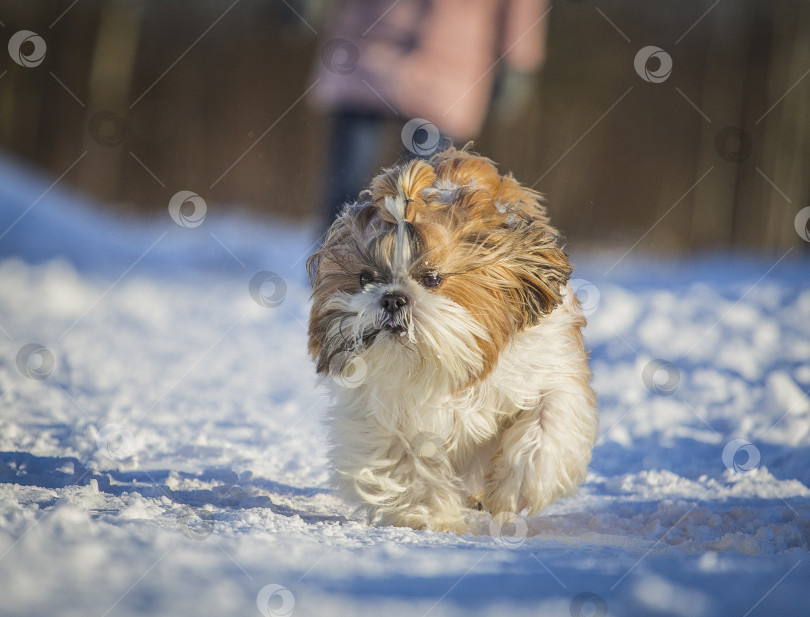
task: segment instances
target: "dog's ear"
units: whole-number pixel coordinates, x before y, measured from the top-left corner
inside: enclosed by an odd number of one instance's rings
[[[361,200],[355,203],[347,204],[332,224],[321,245],[307,261],[306,267],[313,290],[309,324],[309,353],[317,361],[317,373],[325,373],[328,369],[329,361],[336,350],[325,350],[326,334],[336,311],[328,306],[328,301],[340,292],[354,287],[357,281],[356,274],[359,270],[357,263],[357,256],[366,245],[366,238],[369,234],[373,235],[375,228],[381,224],[374,206],[370,202]]]
[[[573,269],[567,257],[559,245],[559,233],[551,226],[540,194],[533,190],[522,186],[510,174],[502,177],[493,193],[496,203],[500,203],[504,212],[504,225],[510,232],[515,258],[514,271],[520,282],[519,299],[527,326],[536,324],[542,316],[552,311],[562,300],[562,291],[569,279]]]
[[[500,176],[492,165],[479,166],[478,183],[487,187],[489,208],[478,209],[499,220],[493,236],[488,240],[500,245],[498,253],[512,280],[509,287],[512,305],[515,309],[515,317],[519,329],[537,324],[541,318],[561,303],[563,290],[571,275],[572,267],[567,257],[559,245],[559,233],[551,226],[540,194],[530,188],[524,187],[510,174]]]
[[[541,317],[551,312],[562,300],[562,292],[570,277],[573,268],[564,252],[558,247],[555,235],[549,233],[547,226],[537,222],[523,222],[517,228],[511,228],[514,256],[511,267],[519,283],[515,290],[516,304],[521,310],[520,326],[526,327],[537,324]]]

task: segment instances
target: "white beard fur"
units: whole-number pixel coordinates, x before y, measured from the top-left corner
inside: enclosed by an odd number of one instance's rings
[[[403,342],[385,337],[356,354],[355,370],[366,371],[360,384],[328,379],[335,400],[327,418],[335,483],[344,497],[366,512],[370,522],[460,532],[468,531],[471,507],[482,507],[493,514],[533,514],[559,498],[573,494],[585,477],[598,427],[595,396],[589,384],[590,370],[580,331],[585,321],[570,285],[565,287],[563,302],[536,325],[517,334],[499,356],[496,365],[486,378],[455,394],[460,363],[468,367],[481,359],[470,358],[470,345],[437,320],[465,310],[454,304],[426,317],[434,328],[430,336],[447,335],[447,341],[435,341],[430,347],[443,350],[443,358],[403,352]],[[474,320],[464,313],[452,316],[463,321],[469,335]],[[417,330],[421,316],[415,316],[417,340],[429,332]]]

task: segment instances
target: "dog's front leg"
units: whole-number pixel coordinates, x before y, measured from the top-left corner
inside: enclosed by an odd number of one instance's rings
[[[491,462],[485,481],[484,508],[493,514],[504,512],[518,513],[527,508],[533,514],[560,497],[573,494],[585,477],[598,427],[595,396],[586,381],[580,379],[570,387],[547,393],[536,407],[518,412],[513,421],[500,435],[498,449]]]
[[[422,434],[402,446],[402,454],[397,465],[391,470],[388,480],[403,488],[390,505],[380,510],[381,522],[401,526],[406,526],[416,529],[429,529],[462,533],[468,530],[463,518],[464,506],[463,496],[464,492],[452,464],[451,457],[437,435],[431,435],[427,440]]]

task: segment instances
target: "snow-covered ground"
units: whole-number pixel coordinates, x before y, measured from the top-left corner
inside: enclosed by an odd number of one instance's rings
[[[770,258],[704,258],[679,263],[650,260],[634,253],[599,255],[575,255],[580,296],[592,312],[586,333],[600,402],[601,431],[588,478],[579,495],[556,504],[540,515],[500,525],[481,515],[479,536],[368,527],[328,490],[322,417],[327,402],[304,350],[309,291],[303,268],[313,239],[307,228],[225,217],[211,204],[181,227],[167,214],[148,222],[116,221],[7,161],[2,161],[0,236],[0,615],[13,616],[234,615],[417,615],[637,615],[732,616],[807,615],[810,565],[810,261],[796,250]]]

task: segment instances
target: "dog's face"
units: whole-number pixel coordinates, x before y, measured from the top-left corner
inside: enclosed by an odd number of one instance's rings
[[[357,356],[363,359],[369,372],[379,372],[379,377],[408,386],[440,382],[455,391],[488,375],[501,351],[515,333],[537,323],[561,301],[561,291],[572,270],[534,192],[519,185],[511,176],[500,176],[490,160],[452,148],[434,156],[429,162],[414,160],[380,174],[357,203],[348,207],[332,226],[323,245],[307,264],[314,290],[309,329],[309,349],[320,373],[339,376],[348,362]]]

